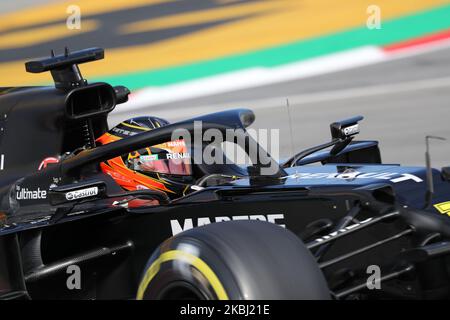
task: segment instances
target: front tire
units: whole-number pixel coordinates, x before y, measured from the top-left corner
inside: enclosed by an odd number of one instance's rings
[[[299,238],[289,231],[279,226],[270,223],[257,221],[232,221],[212,224],[183,232],[165,241],[155,252],[149,260],[140,284],[137,299],[160,299],[193,300],[197,299],[214,300],[299,299],[329,299],[330,295],[325,279],[314,258]]]

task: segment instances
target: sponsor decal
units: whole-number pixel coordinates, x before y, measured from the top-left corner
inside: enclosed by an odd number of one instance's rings
[[[186,159],[190,158],[190,154],[188,153],[169,153],[165,154],[162,154],[161,157],[157,154],[145,155],[141,155],[138,160],[142,163],[143,163],[160,160],[165,160],[165,159],[169,160],[180,159]]]
[[[354,125],[350,126],[343,129],[343,131],[345,136],[349,136],[357,134],[360,132],[358,123]]]
[[[152,155],[144,155],[140,156],[140,160],[141,162],[154,161],[159,160],[159,158],[158,154],[154,154]]]
[[[225,216],[208,217],[190,218],[179,220],[176,219],[170,220],[172,235],[175,235],[184,231],[188,230],[213,223],[228,221],[247,220],[257,220],[264,221],[276,224],[282,227],[286,227],[283,221],[285,219],[284,214],[257,214],[255,215],[247,215]]]
[[[113,132],[120,135],[130,136],[135,135],[135,133],[131,131],[115,127],[111,129],[112,131]]]
[[[397,183],[411,180],[418,183],[423,182],[422,179],[414,175],[407,173],[390,173],[386,172],[382,173],[378,172],[370,172],[362,173],[357,171],[349,170],[342,173],[298,173],[291,175],[285,178],[304,179],[341,179],[345,180],[366,179],[372,179],[387,180],[394,183]]]
[[[16,199],[19,200],[35,200],[46,199],[47,197],[47,192],[46,190],[42,190],[39,188],[36,190],[31,190],[27,188],[22,188],[18,185],[16,188]]]
[[[175,141],[171,141],[167,142],[167,146],[170,147],[177,147],[181,146],[184,147],[185,145],[185,144],[184,140],[173,140]]]
[[[446,214],[450,216],[450,201],[446,201],[446,202],[439,203],[434,205],[435,208],[442,214]]]
[[[368,218],[368,219],[361,221],[358,223],[351,225],[348,226],[344,228],[340,229],[325,236],[317,239],[314,241],[318,242],[322,242],[334,237],[338,236],[340,234],[344,233],[353,229],[361,225],[369,222],[373,220],[373,218]]]
[[[77,190],[66,193],[65,196],[68,201],[71,201],[84,198],[95,196],[98,194],[98,187],[92,187],[84,189],[78,190]]]
[[[202,190],[205,188],[200,186],[194,185],[193,184],[190,188],[193,190],[198,191]]]
[[[166,155],[166,159],[183,159],[190,158],[190,154],[188,153],[169,153]]]

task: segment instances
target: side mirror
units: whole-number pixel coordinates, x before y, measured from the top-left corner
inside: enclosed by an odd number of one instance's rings
[[[333,139],[339,139],[344,140],[359,133],[360,132],[359,127],[359,121],[364,120],[363,116],[357,116],[348,119],[336,122],[335,122],[330,125],[331,135]]]
[[[359,121],[363,120],[363,116],[357,116],[348,119],[332,123],[330,126],[331,133],[333,141],[337,141],[329,153],[333,156],[338,154],[352,141],[354,136],[360,132],[359,127]]]

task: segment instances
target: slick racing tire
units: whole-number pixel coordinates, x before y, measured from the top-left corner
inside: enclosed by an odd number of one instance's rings
[[[270,223],[257,221],[233,221],[217,223],[183,232],[165,241],[154,253],[149,260],[142,277],[136,299],[217,300],[292,299],[330,299],[330,294],[324,277],[312,255],[299,238],[289,231],[279,226]]]

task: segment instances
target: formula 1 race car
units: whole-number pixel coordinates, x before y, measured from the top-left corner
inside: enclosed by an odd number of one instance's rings
[[[348,299],[429,299],[450,297],[450,168],[432,169],[428,160],[425,168],[382,163],[377,141],[355,141],[362,116],[331,123],[331,141],[298,153],[283,163],[275,161],[246,130],[256,118],[251,110],[243,109],[224,111],[170,124],[161,125],[105,143],[99,143],[99,138],[109,131],[107,116],[117,105],[128,100],[129,89],[104,83],[88,83],[81,75],[78,64],[103,59],[103,49],[94,48],[50,57],[26,63],[26,70],[32,73],[51,72],[56,86],[0,88],[0,299]],[[181,174],[162,170],[149,178],[154,187],[136,185],[124,188],[118,181],[143,177],[142,167],[156,161],[168,161],[182,157],[184,168]],[[122,178],[106,170],[114,165],[108,160],[127,156],[134,169]],[[239,146],[249,160],[247,166],[229,160],[225,148],[227,144]],[[225,137],[221,143],[196,139],[187,141],[199,131],[203,134],[210,130]],[[161,145],[173,142],[186,146],[181,155],[162,150]],[[148,148],[148,154],[134,157],[134,151]],[[209,161],[197,156],[206,154],[223,161]],[[182,184],[183,190],[177,193],[171,188]],[[126,129],[117,128],[117,134],[125,134]],[[137,126],[126,122],[130,129]],[[230,129],[235,135],[225,135]]]

